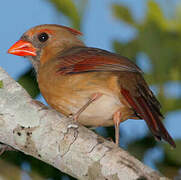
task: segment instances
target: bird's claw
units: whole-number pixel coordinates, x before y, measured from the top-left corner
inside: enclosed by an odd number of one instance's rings
[[[78,125],[76,124],[69,124],[68,127],[68,129],[72,128],[77,129],[78,127]]]
[[[67,117],[71,120],[72,123],[68,125],[68,129],[72,128],[77,129],[78,127],[76,117],[76,116],[72,114]]]

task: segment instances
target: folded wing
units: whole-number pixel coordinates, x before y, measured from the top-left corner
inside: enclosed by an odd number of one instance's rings
[[[58,57],[59,62],[57,68],[57,73],[62,75],[83,73],[90,72],[119,72],[120,80],[120,92],[125,99],[126,99],[128,103],[135,112],[139,118],[144,119],[154,136],[157,140],[161,140],[162,138],[175,148],[176,146],[173,140],[165,128],[161,120],[163,117],[160,111],[160,104],[155,97],[152,92],[147,85],[142,76],[142,72],[135,64],[125,57],[120,56],[116,54],[105,51],[100,49],[84,47],[77,47],[66,51]]]

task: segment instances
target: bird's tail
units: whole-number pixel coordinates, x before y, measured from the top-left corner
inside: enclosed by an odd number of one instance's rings
[[[141,94],[140,92],[139,96],[136,97],[132,96],[128,90],[122,88],[121,91],[122,95],[124,96],[127,101],[135,111],[136,113],[140,118],[145,120],[149,128],[153,134],[156,139],[159,140],[163,139],[168,142],[171,146],[175,148],[176,146],[175,142],[174,141],[164,126],[161,120],[163,117],[159,110],[159,108],[155,106],[155,104],[151,101],[149,100],[150,96],[147,100],[145,97],[142,92]],[[153,96],[152,98],[154,98]]]

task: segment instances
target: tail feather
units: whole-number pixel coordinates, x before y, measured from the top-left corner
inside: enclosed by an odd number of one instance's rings
[[[148,100],[144,96],[140,94],[140,96],[136,97],[132,96],[128,90],[122,88],[121,91],[122,95],[124,96],[127,101],[132,107],[139,116],[140,117],[145,120],[149,128],[157,140],[161,140],[162,138],[170,144],[171,146],[176,147],[175,143],[171,137],[161,121],[162,117],[163,117],[158,109]]]

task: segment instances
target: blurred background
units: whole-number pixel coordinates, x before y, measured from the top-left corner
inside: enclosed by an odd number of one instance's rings
[[[14,1],[7,0],[1,2],[0,11],[1,22],[0,33],[1,40],[0,47],[0,65],[29,92],[32,97],[40,100],[44,103],[46,103],[40,94],[36,83],[36,79],[32,71],[30,63],[21,57],[12,56],[6,53],[8,49],[14,42],[18,40],[23,33],[30,28],[36,25],[49,23],[66,25],[80,30],[85,35],[81,38],[88,46],[100,48],[115,52],[127,57],[136,62],[139,67],[144,71],[144,76],[152,89],[162,104],[162,111],[165,116],[164,124],[176,142],[177,148],[173,149],[164,142],[156,142],[143,121],[128,120],[120,125],[121,136],[120,142],[121,146],[150,167],[160,171],[164,175],[176,180],[181,179],[181,124],[180,120],[181,114],[181,1],[177,0],[113,0],[32,0],[26,1],[22,0]],[[19,152],[5,152],[0,158],[0,178],[11,180],[29,180],[33,179],[38,180],[44,179],[51,180],[66,180],[73,179],[44,163]],[[99,128],[95,131],[106,137],[114,137],[114,128]]]

